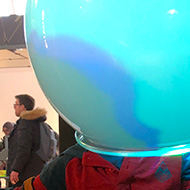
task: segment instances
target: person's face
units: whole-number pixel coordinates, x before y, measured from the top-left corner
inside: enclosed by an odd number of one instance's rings
[[[5,135],[9,135],[10,133],[10,131],[5,127],[3,127],[3,131]]]
[[[19,117],[22,111],[26,110],[24,105],[20,105],[20,103],[18,99],[16,99],[14,106],[15,111],[15,115]]]

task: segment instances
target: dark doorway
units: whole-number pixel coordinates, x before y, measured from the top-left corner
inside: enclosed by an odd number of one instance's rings
[[[75,131],[68,123],[67,123],[59,116],[59,147],[60,153],[62,152],[69,147],[77,143],[76,142],[74,135]]]

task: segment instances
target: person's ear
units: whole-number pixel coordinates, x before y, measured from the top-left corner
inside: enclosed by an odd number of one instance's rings
[[[22,109],[22,110],[26,110],[25,106],[23,105],[24,104],[20,105]]]

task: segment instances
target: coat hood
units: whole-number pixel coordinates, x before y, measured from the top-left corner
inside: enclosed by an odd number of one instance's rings
[[[20,117],[22,118],[20,119],[32,120],[36,119],[40,117],[46,117],[47,111],[44,109],[40,108],[36,108],[36,109],[28,111],[28,110],[21,112]]]

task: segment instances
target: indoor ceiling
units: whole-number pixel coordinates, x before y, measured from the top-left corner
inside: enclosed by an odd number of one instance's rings
[[[26,48],[22,49],[18,49],[14,50],[2,49],[0,51],[0,68],[7,68],[24,67],[30,67],[30,63],[27,50]]]
[[[7,17],[0,17],[0,68],[6,68],[25,67],[30,67],[30,63],[25,43],[23,25],[23,16],[13,15],[11,15]]]

